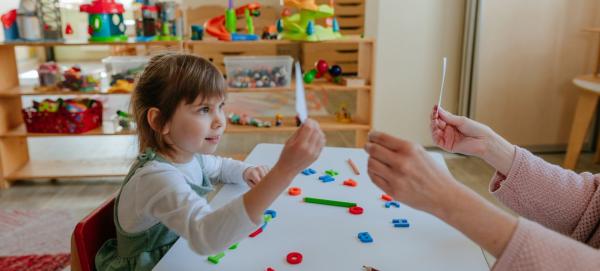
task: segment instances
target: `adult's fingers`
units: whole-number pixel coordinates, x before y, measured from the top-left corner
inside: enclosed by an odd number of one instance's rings
[[[395,137],[383,132],[371,131],[369,134],[369,141],[383,146],[387,148],[394,151],[405,151],[412,148],[411,143],[402,139]]]
[[[391,150],[386,147],[373,142],[369,142],[365,144],[365,149],[371,158],[374,158],[380,161],[381,161],[387,165],[391,165],[395,161],[399,159],[401,159],[401,154],[397,153],[392,150]]]
[[[384,191],[389,194],[391,194],[391,189],[388,183],[384,178],[369,170],[367,172],[372,182],[377,186]]]

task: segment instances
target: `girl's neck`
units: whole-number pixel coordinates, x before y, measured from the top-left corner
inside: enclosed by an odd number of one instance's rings
[[[182,164],[189,162],[193,159],[193,153],[191,153],[183,151],[172,150],[167,152],[160,151],[159,154],[169,161],[173,163]]]

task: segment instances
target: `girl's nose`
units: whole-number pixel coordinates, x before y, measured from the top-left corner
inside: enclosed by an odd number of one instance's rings
[[[224,124],[225,122],[225,118],[224,114],[216,114],[215,118],[213,119],[213,123],[212,128],[215,129],[221,128]]]

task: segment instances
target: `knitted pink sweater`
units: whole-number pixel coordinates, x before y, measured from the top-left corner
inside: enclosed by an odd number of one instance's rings
[[[548,163],[524,149],[516,147],[515,157],[507,177],[497,172],[490,184],[490,191],[503,203],[524,217],[520,218],[516,229],[502,254],[494,265],[493,270],[600,270],[600,191],[600,176],[589,173],[578,174]]]

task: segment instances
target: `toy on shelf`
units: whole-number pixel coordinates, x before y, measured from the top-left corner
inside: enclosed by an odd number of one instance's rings
[[[251,3],[240,7],[234,10],[233,7],[233,0],[228,0],[228,7],[224,15],[218,16],[210,19],[205,23],[204,28],[207,33],[221,40],[228,41],[258,40],[258,36],[254,32],[254,26],[251,16],[258,17],[260,14],[260,3]],[[246,34],[238,33],[236,28],[237,20],[241,16],[245,16],[247,32]]]
[[[145,68],[149,61],[147,57],[139,56],[113,56],[102,59],[102,61],[105,65],[106,72],[109,76],[110,84],[109,93],[129,93],[133,91],[135,79]]]
[[[23,116],[26,126],[27,131],[31,133],[82,133],[98,127],[102,124],[102,103],[96,100],[90,99],[70,99],[64,100],[59,98],[58,100],[54,100],[46,99],[41,102],[34,101],[33,106],[22,109]]]
[[[283,120],[282,122],[283,116],[280,114],[276,114],[275,117],[275,126],[278,127],[283,125]]]
[[[58,0],[21,0],[17,13],[17,23],[19,38],[28,41],[39,41],[43,39],[50,40],[62,40],[62,31],[60,11],[58,3]]]
[[[339,110],[335,113],[336,117],[337,122],[348,123],[352,122],[351,115],[348,111],[345,105],[341,105]]]
[[[0,16],[0,19],[2,22],[4,33],[5,41],[9,42],[11,41],[15,41],[19,39],[19,32],[17,22],[17,10],[13,9],[4,14]]]
[[[304,74],[303,81],[308,84],[312,83],[316,78],[326,77],[328,80],[337,84],[342,84],[342,76],[341,78],[342,70],[339,65],[334,65],[330,67],[326,61],[321,59],[316,62],[314,68]]]
[[[261,36],[262,39],[265,40],[276,40],[278,37],[278,33],[277,29],[275,25],[269,25],[271,26],[266,26],[263,28],[263,32]]]
[[[291,72],[293,59],[288,56],[241,56],[239,57],[225,57],[224,61],[227,73],[228,86],[232,88],[261,88],[284,87],[289,87],[291,80]]]
[[[134,10],[134,14],[136,26],[136,41],[141,42],[147,41],[151,41],[155,40],[157,35],[158,13],[158,8],[154,0],[136,0],[136,4],[137,3],[141,4],[139,8]]]
[[[80,67],[74,66],[63,72],[63,76],[64,80],[60,84],[61,88],[66,88],[70,90],[77,91],[85,91],[83,92],[92,91],[99,91],[100,78],[99,74],[93,73],[83,73]]]
[[[158,17],[159,21],[159,25],[158,40],[165,41],[178,41],[182,40],[183,34],[183,22],[182,13],[179,8],[177,3],[173,1],[164,1],[162,2],[158,2],[157,5],[159,9]]]
[[[35,88],[38,90],[44,91],[57,90],[59,85],[61,77],[60,70],[59,66],[54,62],[48,62],[41,64],[38,68],[37,73],[38,71],[39,86]]]
[[[191,39],[194,40],[202,40],[203,38],[204,29],[203,26],[199,25],[192,25],[191,28]]]
[[[242,125],[246,125],[253,126],[261,128],[262,127],[268,128],[272,126],[271,122],[267,121],[263,121],[259,119],[251,117],[246,114],[242,114],[240,115],[235,113],[231,113],[228,115],[228,119],[231,124]]]
[[[91,36],[89,40],[93,42],[118,42],[127,41],[127,37],[125,34],[126,27],[123,18],[123,14],[124,10],[123,5],[112,0],[93,0],[91,4],[84,4],[80,6],[80,11],[88,13],[88,32]]]
[[[116,132],[118,132],[126,130],[132,130],[136,129],[136,124],[131,115],[123,111],[119,110],[117,110],[115,115],[113,117],[113,122],[115,129]]]
[[[323,18],[329,18],[333,17],[334,13],[333,5],[317,5],[314,0],[284,0],[284,8],[282,11],[282,18],[277,21],[277,27],[283,39],[292,40],[315,41],[334,40],[342,37],[339,28],[339,24],[335,18],[330,20],[331,26],[325,26],[317,25],[315,20]],[[289,8],[294,8],[300,11],[293,15]]]

